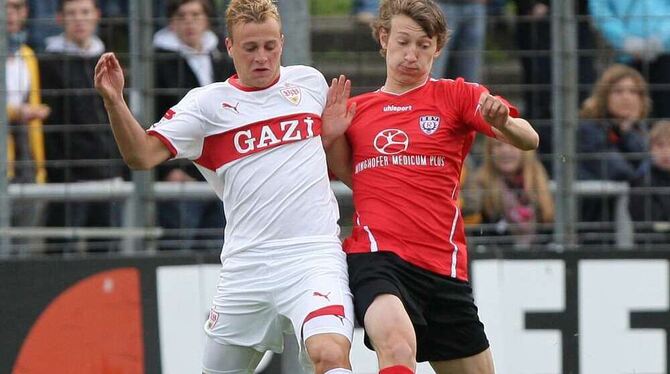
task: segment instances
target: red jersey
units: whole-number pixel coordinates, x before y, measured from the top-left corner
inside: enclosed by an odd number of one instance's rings
[[[485,87],[461,80],[439,80],[429,79],[425,84],[403,94],[397,95],[379,90],[352,98],[357,104],[357,112],[346,135],[352,150],[353,172],[353,197],[355,209],[352,235],[343,243],[346,253],[360,253],[390,250],[409,263],[439,274],[464,280],[468,280],[466,242],[463,222],[457,203],[462,165],[478,132],[494,138],[492,128],[481,116],[477,107],[481,93],[488,91]],[[516,109],[510,106],[510,113],[516,116]]]

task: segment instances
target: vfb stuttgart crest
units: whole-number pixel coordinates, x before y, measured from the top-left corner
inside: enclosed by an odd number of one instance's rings
[[[292,86],[288,86],[280,90],[281,95],[294,105],[298,105],[300,103],[301,99],[301,88]]]
[[[425,134],[430,135],[436,132],[439,127],[440,121],[440,116],[428,116],[421,116],[419,119],[419,124],[421,129]]]

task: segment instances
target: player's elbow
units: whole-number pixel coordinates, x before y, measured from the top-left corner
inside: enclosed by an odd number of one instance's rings
[[[520,148],[525,151],[527,151],[536,150],[539,146],[539,135],[534,131],[533,130],[526,140],[521,144]]]

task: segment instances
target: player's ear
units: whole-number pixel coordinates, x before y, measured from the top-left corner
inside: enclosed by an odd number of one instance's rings
[[[226,37],[225,39],[225,43],[226,49],[228,53],[228,54],[232,59],[232,55],[231,51],[233,43],[232,39],[230,37]]]
[[[387,30],[385,28],[381,27],[379,30],[379,39],[382,49],[386,50],[388,45],[389,34]]]

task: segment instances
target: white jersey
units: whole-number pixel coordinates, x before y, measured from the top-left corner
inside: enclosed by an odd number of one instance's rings
[[[158,122],[148,130],[149,134],[157,136],[170,150],[174,158],[184,158],[192,160],[223,202],[226,219],[225,238],[221,256],[222,260],[232,254],[249,249],[288,247],[300,244],[333,242],[339,244],[338,210],[336,200],[330,187],[325,156],[321,140],[321,114],[325,106],[328,86],[322,74],[313,68],[305,66],[281,67],[279,81],[264,89],[251,89],[240,85],[236,77],[192,90]]]

